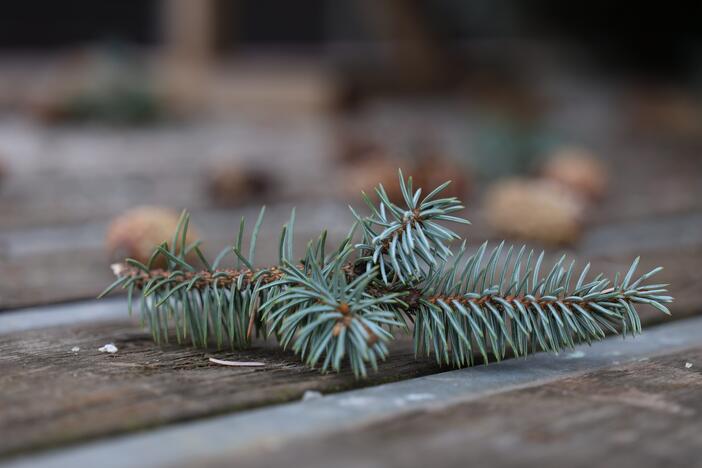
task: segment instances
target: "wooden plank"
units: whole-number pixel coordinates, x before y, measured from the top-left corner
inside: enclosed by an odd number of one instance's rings
[[[277,199],[288,198],[291,194],[309,200],[317,196],[343,197],[344,169],[335,167],[329,156],[335,143],[331,138],[330,118],[301,115],[292,119],[269,113],[261,116],[184,124],[167,124],[146,129],[80,126],[40,127],[24,121],[10,120],[0,122],[0,157],[8,171],[0,192],[0,228],[9,229],[104,220],[136,204],[148,203],[195,209],[209,207],[205,173],[213,166],[224,164],[248,165],[267,169],[279,179]],[[611,169],[611,190],[604,202],[597,207],[589,223],[613,222],[702,209],[702,164],[696,147],[682,144],[672,145],[648,140],[645,135],[635,139],[620,135],[594,133],[587,138],[596,143]],[[389,119],[379,109],[362,115],[359,122],[331,119],[339,133],[361,123],[393,152],[415,139],[419,122],[431,121],[436,134],[445,136],[447,141],[465,141],[465,135],[480,126],[474,121],[462,122],[464,109],[447,106],[434,106],[432,110],[396,101]],[[457,158],[470,151],[470,147],[453,148]]]
[[[0,283],[0,310],[71,300],[93,298],[112,281],[108,257],[101,247],[100,226],[95,226],[96,234],[84,234],[75,241],[66,240],[64,247],[60,247],[60,241],[76,232],[67,230],[56,236],[45,235],[43,239],[27,241],[39,236],[0,234],[0,241],[5,237],[9,245],[16,245],[24,251],[0,261],[0,276],[6,279]],[[701,302],[694,289],[702,279],[702,271],[697,267],[702,259],[702,238],[697,233],[702,232],[702,214],[696,213],[668,218],[671,229],[664,229],[651,219],[613,226],[609,225],[593,228],[577,249],[565,252],[581,261],[592,260],[594,270],[611,274],[626,271],[635,256],[642,255],[641,271],[661,265],[666,268],[659,276],[660,282],[671,282],[671,291],[678,301],[675,307],[678,313],[691,314]],[[330,242],[336,242],[346,234],[346,226],[351,222],[345,209],[334,203],[315,206],[306,205],[298,211],[302,226],[296,234],[297,252],[302,251],[307,240],[317,235],[323,224],[331,226]],[[204,212],[195,217],[195,224],[201,227],[207,251],[216,253],[233,238],[237,217],[226,212]],[[277,246],[278,227],[288,220],[290,205],[272,207],[259,243],[261,264],[274,263]],[[556,249],[551,249],[547,261],[556,259],[562,254]],[[253,217],[253,210],[246,210],[248,220]],[[470,238],[480,237],[471,229]],[[32,242],[42,245],[31,247]]]
[[[312,439],[273,444],[237,457],[236,464],[241,467],[283,466],[293,460],[297,466],[315,467],[344,466],[424,467],[428,466],[457,467],[474,466],[523,467],[565,466],[574,467],[611,466],[639,468],[666,466],[675,467],[701,467],[702,425],[699,415],[702,411],[702,348],[698,347],[686,351],[609,368],[539,386],[489,396],[475,401],[415,412],[378,423],[359,427]],[[197,462],[200,467],[230,466],[232,459],[215,457]]]
[[[113,281],[113,276],[108,270],[106,254],[102,250],[88,249],[53,252],[0,262],[0,277],[4,278],[0,286],[0,310],[5,309],[69,301],[94,297],[102,284],[106,285]]]
[[[253,207],[230,210],[212,210],[207,194],[205,173],[212,165],[232,163],[265,167],[280,180],[280,191],[274,198],[286,201],[277,205],[281,220],[293,202],[298,205],[300,218],[298,239],[302,240],[326,226],[343,232],[351,221],[345,203],[349,201],[359,204],[361,200],[341,200],[340,188],[344,179],[343,170],[324,163],[329,151],[327,122],[312,118],[285,120],[214,122],[189,125],[166,125],[148,130],[81,127],[43,128],[12,120],[0,123],[1,156],[10,168],[0,193],[0,277],[7,278],[0,286],[0,309],[93,297],[110,281],[109,260],[100,250],[109,218],[133,205],[148,203],[193,209],[195,220],[213,251],[232,237],[238,215],[255,211]],[[682,239],[702,245],[702,228],[699,218],[702,196],[702,163],[695,149],[682,145],[665,149],[670,158],[660,158],[660,148],[645,141],[631,142],[624,137],[606,139],[604,135],[593,135],[609,148],[609,160],[615,180],[607,199],[592,212],[584,238],[573,250],[584,258],[621,251],[623,257],[640,254],[646,258],[653,249],[676,251]],[[494,238],[470,203],[468,215],[474,223],[467,232],[472,240]],[[395,106],[404,119],[394,124],[406,132],[418,110],[401,104]],[[30,254],[27,240],[45,236],[47,242]],[[275,238],[279,223],[276,219],[270,232]],[[678,226],[673,233],[655,227]],[[52,150],[52,158],[46,158],[47,147]],[[666,259],[658,263],[670,266]],[[201,148],[215,148],[204,153]]]
[[[0,310],[81,299],[93,298],[114,279],[109,267],[112,261],[103,246],[107,226],[103,222],[80,226],[56,226],[45,229],[30,229],[13,232],[0,232],[0,276],[5,279],[0,285]],[[193,225],[204,241],[204,251],[213,257],[226,245],[231,245],[236,234],[241,216],[247,216],[249,233],[261,207],[249,207],[232,210],[200,210],[193,216]],[[297,251],[302,253],[308,239],[318,236],[323,228],[322,224],[331,221],[329,233],[331,241],[341,239],[348,231],[352,219],[347,207],[333,202],[308,205],[303,203],[298,206],[298,223],[302,225],[296,231]],[[267,213],[259,239],[257,258],[261,265],[271,264],[277,260],[277,248],[280,229],[289,219],[293,204],[278,204],[267,209]]]
[[[638,135],[635,139],[618,135],[601,151],[609,170],[609,190],[604,200],[593,209],[588,220],[589,224],[619,223],[643,219],[658,219],[664,222],[667,216],[688,212],[699,211],[702,207],[702,159],[697,156],[700,148],[683,144],[672,145],[649,139],[644,135]]]
[[[55,225],[79,225],[84,222],[104,222],[119,213],[138,204],[152,204],[195,210],[214,206],[208,195],[208,172],[217,167],[251,167],[268,170],[276,182],[275,199],[313,198],[335,186],[329,165],[323,164],[326,158],[327,120],[307,114],[291,119],[269,114],[253,120],[239,119],[169,124],[145,129],[71,125],[52,127],[37,126],[24,121],[8,120],[0,122],[0,158],[7,172],[0,193],[0,229],[6,230]]]
[[[639,339],[626,341],[613,337],[592,347],[580,346],[573,352],[556,355],[543,353],[524,359],[511,359],[487,367],[479,366],[420,377],[373,387],[356,389],[309,400],[232,413],[92,442],[42,453],[27,454],[3,466],[18,468],[32,467],[61,468],[65,466],[102,466],[106,468],[129,466],[198,466],[208,461],[244,459],[246,453],[260,453],[261,448],[290,447],[304,441],[350,431],[380,422],[479,400],[487,396],[492,399],[505,392],[542,385],[589,372],[637,362],[654,357],[699,347],[699,337],[702,332],[702,317],[667,324],[647,330]],[[506,417],[500,413],[496,417]]]
[[[304,367],[293,354],[264,343],[244,352],[207,352],[174,345],[159,348],[152,343],[150,336],[137,326],[123,320],[95,325],[81,325],[30,331],[0,337],[0,431],[0,456],[43,448],[226,412],[298,399],[308,390],[331,392],[371,385],[437,372],[439,368],[428,360],[415,361],[410,343],[406,340],[395,342],[390,359],[380,365],[380,371],[364,381],[355,380],[349,372],[324,375]],[[258,368],[233,368],[209,363],[208,356],[231,360],[264,362],[265,366]],[[116,354],[101,353],[97,349],[111,341],[119,348]]]

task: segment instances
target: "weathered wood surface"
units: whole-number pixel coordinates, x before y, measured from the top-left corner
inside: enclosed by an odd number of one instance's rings
[[[609,368],[534,387],[490,395],[471,402],[454,404],[400,416],[378,423],[307,440],[271,445],[236,459],[236,467],[284,466],[294,459],[296,466],[317,467],[415,467],[437,466],[448,467],[483,466],[506,467],[579,467],[608,466],[645,468],[650,467],[701,467],[702,426],[702,347],[682,352]],[[216,455],[209,460],[199,460],[198,466],[232,466],[232,459],[217,459]]]
[[[334,160],[338,150],[333,131],[348,130],[347,119],[330,116],[283,117],[269,114],[239,116],[226,120],[168,124],[144,128],[115,128],[87,125],[48,127],[20,119],[0,119],[0,158],[9,171],[0,191],[0,229],[15,229],[105,221],[131,206],[146,203],[198,210],[213,206],[207,195],[207,171],[222,165],[250,165],[267,169],[277,181],[275,199],[314,199],[317,195],[345,200],[343,167],[336,166]],[[614,127],[594,130],[585,143],[594,148],[610,167],[611,188],[605,202],[593,213],[592,221],[618,222],[637,218],[702,209],[702,161],[698,156],[701,143],[662,142],[645,135],[629,136]],[[465,108],[444,102],[430,109],[400,103],[395,105],[390,115],[383,115],[382,106],[359,116],[360,124],[387,145],[389,151],[400,151],[432,122],[431,130],[449,142],[474,135],[479,123],[465,115]],[[449,156],[473,165],[469,147],[454,148],[447,144]],[[581,122],[561,124],[560,136],[565,139],[578,130]],[[616,110],[609,108],[610,118],[621,117]]]
[[[5,309],[94,297],[114,279],[109,268],[110,260],[101,246],[105,225],[94,225],[84,232],[69,228],[55,228],[47,232],[22,235],[0,234],[0,244],[3,240],[18,252],[0,261],[0,276],[5,279],[0,285],[0,310]],[[661,274],[661,281],[670,282],[674,295],[683,302],[690,286],[699,283],[702,273],[696,266],[702,262],[702,211],[669,216],[661,222],[647,219],[618,224],[606,224],[591,228],[576,248],[563,251],[582,262],[593,261],[593,270],[609,273],[626,271],[635,256],[643,256],[641,270],[661,265],[667,269]],[[325,224],[329,226],[331,242],[342,239],[352,221],[345,206],[333,202],[315,207],[303,205],[298,211],[300,228],[296,234],[297,248],[301,252],[308,239],[317,235]],[[202,213],[194,219],[206,240],[206,249],[214,255],[224,246],[232,242],[238,218],[225,212],[215,211]],[[258,258],[262,265],[274,263],[277,250],[278,228],[287,221],[291,205],[283,205],[270,209],[259,243]],[[465,233],[471,239],[491,238],[491,233],[485,229],[471,226]],[[562,253],[557,249],[549,249],[549,259],[556,259]],[[247,215],[247,219],[255,218],[255,210],[248,209],[238,211]],[[69,235],[75,235],[78,239],[68,240]],[[470,247],[475,248],[479,245],[477,241]]]
[[[149,334],[130,322],[120,321],[95,325],[81,325],[30,331],[0,337],[0,457],[13,453],[66,444],[216,414],[298,399],[308,390],[331,392],[434,373],[441,370],[429,360],[415,361],[410,341],[400,340],[394,344],[390,358],[380,365],[380,371],[364,381],[357,380],[348,372],[323,375],[302,365],[293,354],[264,343],[244,352],[207,352],[174,345],[161,347],[154,346]],[[208,356],[231,360],[264,362],[265,366],[256,368],[236,368],[209,363]],[[111,342],[120,349],[114,354],[100,353],[97,348]]]
[[[408,338],[401,338],[392,345],[391,356],[367,381],[357,381],[347,371],[340,374],[319,375],[317,371],[305,368],[292,353],[279,350],[273,343],[259,342],[250,350],[235,352],[220,352],[197,350],[174,344],[158,347],[136,322],[126,319],[96,324],[79,324],[0,335],[0,408],[0,455],[71,443],[185,420],[298,399],[307,390],[318,390],[326,393],[444,371],[426,358],[415,359]],[[265,362],[262,368],[234,368],[220,366],[207,362],[209,355],[229,360]],[[674,309],[674,320],[700,310],[699,298],[686,297],[688,309]],[[642,321],[646,327],[666,319],[661,313],[642,309]],[[111,342],[120,350],[114,355],[99,352],[98,348]]]
[[[344,168],[334,163],[336,148],[332,129],[344,130],[351,121],[310,116],[294,119],[270,115],[193,123],[171,123],[146,129],[81,126],[44,127],[19,119],[0,119],[0,156],[9,173],[0,186],[0,278],[0,309],[94,297],[111,278],[103,242],[108,222],[115,215],[140,203],[191,209],[207,248],[215,252],[233,237],[239,217],[255,218],[256,206],[215,210],[207,194],[207,172],[217,165],[250,165],[268,170],[276,182],[265,230],[271,241],[261,240],[262,253],[275,250],[277,232],[293,205],[298,207],[298,236],[300,245],[324,228],[332,229],[332,238],[343,235],[351,221],[346,203],[361,204],[361,200],[347,200]],[[611,168],[611,188],[605,200],[591,211],[583,238],[572,250],[586,258],[618,250],[623,256],[646,255],[650,250],[675,249],[681,237],[702,246],[702,160],[698,156],[700,144],[662,142],[640,135],[635,139],[614,127],[596,129],[588,138]],[[381,108],[358,117],[372,134],[379,134],[391,150],[403,147],[432,115],[436,132],[451,141],[469,131],[475,123],[453,107],[424,109],[400,104],[387,116]],[[466,214],[474,223],[467,232],[473,244],[496,237],[482,222],[479,198],[468,199]],[[581,126],[579,121],[562,124],[564,136]],[[679,228],[671,239],[669,231],[651,228],[674,224]],[[451,155],[460,159],[465,148],[453,148]]]
[[[30,229],[13,232],[0,232],[0,277],[6,278],[0,285],[0,310],[5,309],[96,297],[104,287],[115,280],[108,265],[119,259],[111,259],[103,246],[107,225],[103,223],[95,223],[83,226],[57,226],[46,229]],[[207,254],[214,256],[226,245],[231,245],[236,234],[240,217],[245,216],[250,230],[260,208],[246,207],[235,211],[209,210],[196,213],[193,223],[205,242],[204,247]],[[321,218],[332,218],[340,221],[331,225],[330,236],[337,239],[346,234],[347,228],[352,222],[348,209],[332,202],[308,208],[305,203],[298,207],[300,224],[305,226],[297,230],[297,247],[301,252],[308,239],[317,236],[323,227]],[[281,226],[289,220],[292,205],[282,204],[267,209],[267,215],[259,238],[257,258],[261,265],[271,264],[276,259],[278,238]],[[6,251],[5,256],[1,255],[3,243]]]
[[[212,121],[175,123],[143,128],[116,128],[86,125],[46,127],[25,120],[0,118],[0,157],[7,171],[0,192],[0,229],[41,228],[54,225],[79,225],[85,222],[104,222],[124,210],[139,204],[155,204],[194,210],[213,206],[208,196],[207,173],[215,167],[245,166],[269,169],[272,178],[277,181],[276,196],[299,198],[330,177],[330,166],[323,163],[327,155],[328,129],[322,117],[299,117],[294,119],[268,115]]]
[[[624,341],[618,338],[609,339],[593,347],[584,346],[573,352],[559,355],[541,354],[528,359],[510,360],[487,367],[480,366],[345,392],[305,401],[299,401],[243,412],[237,412],[118,437],[114,437],[43,453],[26,454],[3,466],[18,468],[62,468],[66,466],[102,466],[109,468],[138,465],[143,466],[200,466],[204,461],[223,460],[233,461],[242,459],[246,453],[258,452],[262,449],[290,446],[344,431],[355,431],[366,426],[421,412],[431,415],[438,409],[528,387],[533,387],[598,370],[641,362],[654,357],[699,348],[699,338],[702,328],[702,318],[698,317],[649,329],[641,339]]]
[[[0,126],[0,157],[9,162],[11,176],[3,182],[0,197],[0,309],[94,297],[111,279],[102,243],[108,219],[132,205],[146,203],[191,209],[211,252],[232,238],[239,215],[255,216],[255,207],[214,211],[206,195],[205,170],[223,162],[256,163],[270,168],[281,181],[278,196],[286,202],[270,208],[269,231],[261,241],[262,263],[293,203],[299,206],[300,243],[326,226],[343,233],[350,218],[341,192],[344,173],[329,161],[333,150],[327,122],[316,120],[251,120],[135,130],[33,127],[25,122],[3,122]],[[301,366],[294,356],[262,345],[244,353],[211,353],[224,358],[264,361],[262,369],[236,369],[207,363],[205,352],[174,346],[155,348],[147,334],[128,321],[37,330],[0,338],[0,456],[66,444],[299,398],[307,388],[328,392],[438,372],[429,361],[415,361],[406,341],[397,343],[388,362],[369,381],[357,382],[348,374],[322,376]],[[509,394],[437,412],[426,413],[270,453],[244,460],[248,464],[296,461],[300,465],[356,464],[380,459],[397,465],[488,463],[575,466],[621,461],[629,455],[643,467],[663,461],[693,465],[690,454],[699,434],[699,367],[681,372],[676,361],[655,361]],[[612,165],[612,188],[606,200],[591,213],[584,239],[571,251],[581,259],[594,259],[594,269],[609,273],[626,269],[633,256],[643,255],[641,270],[664,264],[659,280],[672,283],[674,319],[699,312],[702,250],[702,163],[697,148],[599,134],[590,139]],[[468,200],[471,242],[494,237],[482,224],[477,201]],[[112,341],[121,349],[115,356],[97,352],[97,348]],[[394,124],[410,133],[421,127],[409,120]],[[663,319],[659,314],[646,312],[643,320],[647,325]],[[213,464],[230,464],[232,460],[212,460]],[[465,132],[462,121],[454,130]]]

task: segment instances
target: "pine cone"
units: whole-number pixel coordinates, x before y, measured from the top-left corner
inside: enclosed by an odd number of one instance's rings
[[[112,261],[120,261],[126,258],[132,258],[144,263],[148,261],[154,251],[162,242],[166,241],[171,244],[173,234],[178,225],[179,217],[177,213],[169,209],[151,206],[142,206],[130,210],[114,219],[108,229],[106,240],[106,247]],[[186,245],[198,239],[191,227],[186,237]],[[165,267],[165,259],[160,255],[156,261],[154,268],[160,268]]]
[[[570,147],[565,147],[556,151],[546,164],[543,170],[544,177],[561,184],[592,200],[600,199],[607,190],[607,170],[603,163],[599,161],[589,152],[583,149]]]
[[[537,241],[548,244],[568,244],[577,240],[582,230],[582,220],[586,205],[581,197],[559,185],[549,181],[543,180],[508,179],[496,183],[486,193],[484,204],[487,222],[497,231],[505,236]]]

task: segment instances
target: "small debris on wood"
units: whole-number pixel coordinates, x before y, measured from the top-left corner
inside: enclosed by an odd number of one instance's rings
[[[447,181],[451,181],[451,183],[442,193],[443,197],[455,197],[463,199],[469,198],[473,185],[471,173],[469,169],[447,157],[439,153],[432,155],[431,153],[419,159],[413,170],[412,174],[415,181],[415,189],[421,187],[435,187]]]
[[[366,192],[369,196],[373,197],[375,193],[374,187],[379,184],[383,186],[390,200],[399,203],[402,199],[402,193],[400,187],[398,176],[398,168],[403,168],[407,174],[412,172],[407,170],[406,165],[400,160],[387,156],[380,156],[373,160],[363,160],[351,166],[345,167],[340,175],[341,179],[339,185],[344,191],[347,196],[357,197],[359,193]]]
[[[302,399],[302,401],[307,401],[317,399],[322,397],[323,396],[321,392],[312,390],[308,390],[304,392]]]
[[[80,347],[76,346],[75,346],[71,348],[71,351],[74,353],[76,353],[80,351]]]
[[[112,354],[117,353],[118,349],[113,343],[109,343],[99,348],[100,353],[101,352],[106,352]]]
[[[271,172],[258,168],[232,164],[225,164],[212,167],[207,175],[207,182],[210,199],[217,205],[224,207],[238,206],[265,198],[271,195],[279,184]]]
[[[690,362],[686,362],[685,364],[685,368],[688,369],[692,368],[693,366],[694,365]]]
[[[384,158],[387,156],[387,151],[382,145],[369,136],[365,135],[356,135],[349,133],[340,135],[337,139],[337,159],[341,164],[353,166],[357,164]]]
[[[222,360],[209,357],[209,361],[213,363],[222,365],[226,366],[239,367],[260,367],[265,365],[265,363],[261,362],[234,361]]]
[[[415,181],[415,188],[421,188],[436,187],[447,181],[452,182],[442,193],[443,197],[455,197],[466,200],[472,190],[473,183],[472,172],[465,164],[458,163],[442,145],[439,141],[433,138],[422,137],[414,142],[411,148],[414,164],[410,173]]]

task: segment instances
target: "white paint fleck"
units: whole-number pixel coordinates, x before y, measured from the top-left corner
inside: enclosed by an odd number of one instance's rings
[[[568,359],[578,359],[582,358],[586,356],[585,352],[581,351],[577,351],[570,353],[566,354],[565,358]]]
[[[113,343],[109,343],[99,348],[100,353],[101,352],[106,352],[112,354],[117,353],[118,349]]]
[[[686,362],[685,364],[685,368],[688,369],[692,368],[693,366],[694,365],[690,362]]]
[[[430,393],[411,393],[404,396],[397,398],[393,400],[394,405],[398,407],[403,407],[410,403],[422,401],[433,400],[436,398],[434,394]]]
[[[418,401],[431,400],[435,399],[435,395],[430,393],[412,393],[414,394],[409,394],[404,398],[408,401]]]
[[[345,407],[349,406],[352,407],[361,407],[370,405],[375,399],[368,397],[364,397],[352,396],[346,398],[339,401],[339,405]]]
[[[312,390],[306,390],[303,395],[302,400],[302,401],[306,401],[313,400],[320,398],[323,396],[321,392]]]
[[[71,348],[71,351],[75,353],[79,352],[80,351],[80,347],[76,346],[75,346]]]

